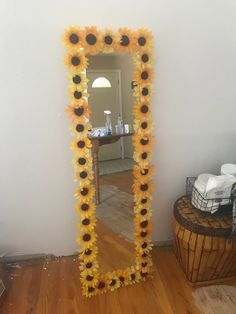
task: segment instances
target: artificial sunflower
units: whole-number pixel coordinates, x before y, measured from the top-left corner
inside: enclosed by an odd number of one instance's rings
[[[153,137],[150,135],[144,134],[146,135],[136,134],[133,136],[133,140],[134,146],[135,147],[137,151],[141,152],[148,151],[146,152],[152,151],[153,145]]]
[[[84,29],[83,46],[85,48],[85,52],[86,54],[95,55],[102,51],[102,48],[103,44],[101,39],[101,35],[100,33],[95,26],[90,26],[92,27],[87,27]]]
[[[152,265],[152,261],[150,257],[146,258],[136,258],[136,263],[138,271],[139,269],[139,274],[140,272],[147,273],[150,271],[150,270],[153,264]]]
[[[86,203],[90,202],[93,198],[95,194],[95,188],[90,184],[86,184],[88,185],[81,185],[77,190],[75,194],[75,196],[81,200],[81,202],[85,202]]]
[[[137,66],[144,65],[148,65],[150,66],[153,62],[153,54],[152,50],[146,49],[141,49],[143,50],[138,50],[134,55],[134,62]]]
[[[145,240],[147,241],[138,242],[140,241],[135,241],[136,247],[136,252],[139,252],[141,254],[152,251],[153,245],[151,242],[151,240]]]
[[[125,279],[124,284],[125,286],[130,285],[138,281],[139,281],[138,273],[134,267],[129,267],[124,270],[123,275]]]
[[[93,246],[96,241],[96,236],[95,232],[91,232],[87,231],[86,232],[82,232],[81,235],[78,236],[77,241],[84,249],[88,249],[92,247],[93,247]]]
[[[96,291],[94,287],[92,286],[83,285],[82,288],[82,294],[89,298],[95,295],[96,293]]]
[[[143,168],[145,168],[150,162],[152,157],[152,153],[150,152],[145,152],[145,151],[143,152],[135,151],[133,155],[134,160]]]
[[[93,271],[93,272],[98,270],[99,266],[97,260],[92,261],[88,261],[88,260],[86,261],[82,261],[80,264],[79,269],[83,272],[84,270]]]
[[[82,89],[82,87],[81,86],[71,85],[70,85],[68,89],[68,93],[70,98],[74,103],[79,102],[84,99],[89,97],[89,95],[86,90]]]
[[[137,231],[136,229],[135,236],[135,237],[139,242],[144,241],[147,239],[150,239],[151,235],[151,228],[149,224],[148,227],[143,229],[140,229],[140,226]]]
[[[151,164],[150,164],[148,165],[146,166],[148,167],[143,168],[139,165],[135,165],[133,168],[133,172],[134,176],[137,180],[139,179],[143,180],[143,178],[149,177],[149,178],[153,176],[154,168],[155,167]]]
[[[92,247],[88,249],[86,248],[84,248],[79,252],[80,256],[79,254],[80,259],[84,262],[95,261],[97,257],[98,251],[97,247]]]
[[[74,180],[76,181],[81,180],[79,181],[83,184],[81,185],[88,185],[93,179],[94,178],[92,169],[84,167],[82,168],[81,168],[77,171],[75,171]]]
[[[147,101],[143,102],[137,101],[134,105],[133,113],[136,119],[150,118],[151,112],[150,103]]]
[[[132,186],[134,194],[144,197],[147,197],[151,195],[153,188],[154,185],[153,184],[152,180],[148,179],[146,179],[141,181],[139,180],[135,180],[133,186]]]
[[[117,270],[116,272],[116,276],[119,278],[120,282],[120,286],[126,285],[125,278],[126,280],[125,271],[120,269],[121,270]]]
[[[66,54],[65,59],[65,64],[73,73],[77,73],[83,71],[86,67],[87,69],[88,61],[88,60],[82,51],[74,49],[73,50],[69,50]]]
[[[86,77],[85,73],[81,72],[79,73],[74,73],[68,74],[68,78],[71,85],[74,85],[81,88],[83,91],[83,89],[87,89],[88,78]]]
[[[76,47],[81,47],[82,44],[83,32],[80,27],[76,26],[71,26],[65,30],[62,36],[62,42],[65,47],[68,48],[72,49]]]
[[[69,106],[66,108],[66,112],[67,112],[69,117],[73,122],[83,124],[88,121],[90,114],[90,110],[85,100],[82,100],[77,103],[73,103]]]
[[[98,276],[97,272],[89,270],[90,269],[84,269],[80,274],[80,276],[84,284],[84,285],[89,286],[95,287],[98,281]]]
[[[142,84],[137,86],[134,90],[133,96],[137,98],[139,100],[143,102],[147,100],[150,100],[150,98],[152,94],[152,87],[150,83],[146,83],[148,84]]]
[[[151,203],[149,200],[149,204],[151,205],[141,205],[139,202],[139,205],[134,206],[134,211],[136,215],[136,217],[145,217],[146,220],[149,220],[150,219],[152,215]]]
[[[116,50],[120,52],[125,52],[132,53],[135,48],[135,43],[134,34],[130,29],[126,28],[121,28],[120,27],[119,32],[120,39],[116,45]]]
[[[91,217],[95,212],[95,207],[94,203],[90,201],[86,202],[82,200],[76,205],[76,210],[82,217],[87,218]]]
[[[99,294],[101,294],[107,291],[109,283],[109,280],[106,275],[102,274],[100,274],[98,280],[96,288],[99,290],[97,290]]]
[[[90,139],[87,137],[80,137],[78,138],[73,141],[72,140],[71,147],[72,151],[76,152],[77,153],[82,153],[80,152],[87,148],[88,149],[92,147],[92,145]]]
[[[70,125],[71,134],[72,136],[76,135],[82,137],[87,136],[88,132],[90,131],[92,127],[90,123],[72,123],[71,127]]]
[[[117,275],[116,276],[116,272],[110,272],[112,273],[107,273],[108,285],[109,290],[113,291],[114,290],[118,288],[119,286],[120,288],[120,281]]]
[[[150,135],[152,131],[153,127],[153,125],[149,119],[144,117],[144,118],[139,119],[135,119],[134,122],[134,128],[135,134],[146,135]]]
[[[104,33],[102,35],[103,46],[102,51],[105,53],[109,53],[114,52],[114,50],[118,42],[119,38],[118,34],[110,29],[105,29]]]
[[[92,232],[94,229],[96,224],[96,220],[95,215],[93,215],[89,217],[81,217],[81,220],[79,224],[78,223],[79,230],[83,231],[84,232],[88,232],[86,231]]]
[[[146,83],[151,83],[153,76],[153,71],[151,67],[144,66],[146,67],[138,67],[135,71],[134,75],[134,79],[137,83],[139,85]]]
[[[153,45],[153,37],[150,31],[146,29],[142,28],[138,30],[137,29],[136,36],[136,43],[140,50],[140,48],[146,49],[150,49]]]
[[[135,231],[136,230],[145,230],[150,227],[151,223],[149,219],[148,219],[144,216],[136,216],[134,220]]]

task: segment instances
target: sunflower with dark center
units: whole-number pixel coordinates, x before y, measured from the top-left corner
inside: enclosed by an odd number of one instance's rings
[[[71,50],[67,52],[65,58],[65,64],[72,72],[77,73],[87,68],[88,63],[88,59],[85,57],[84,53],[79,50]]]
[[[135,134],[133,137],[133,141],[135,149],[140,152],[151,152],[153,148],[153,137],[150,135],[141,135],[141,131],[140,134]]]
[[[95,215],[91,215],[91,216],[86,215],[84,216],[83,216],[78,226],[80,230],[84,231],[82,232],[88,232],[86,231],[93,232],[96,224],[96,219]]]
[[[140,85],[146,83],[151,83],[153,76],[153,71],[151,67],[140,67],[136,69],[134,76],[134,80]]]
[[[79,202],[76,206],[76,211],[84,218],[90,218],[92,214],[93,216],[95,212],[95,206],[93,202],[84,202],[83,201]]]
[[[93,186],[90,184],[83,184],[85,185],[81,185],[77,190],[75,194],[75,196],[81,200],[81,201],[86,203],[91,201],[93,198],[95,194],[95,190]]]
[[[114,52],[114,50],[118,42],[119,38],[118,39],[118,34],[110,29],[105,29],[105,30],[102,35],[103,41],[103,49],[102,47],[103,52],[108,53]]]
[[[73,123],[83,124],[87,123],[87,121],[90,115],[90,110],[85,100],[83,99],[76,103],[72,103],[72,105],[67,107],[66,110],[70,119],[74,122]]]
[[[116,50],[122,52],[126,52],[130,53],[134,51],[135,47],[134,35],[132,31],[130,29],[126,28],[120,28],[119,31],[120,40],[119,41],[116,45]]]
[[[83,31],[77,26],[72,26],[65,30],[62,36],[62,41],[63,45],[67,48],[72,49],[76,47],[81,47],[82,43]]]
[[[143,29],[139,29],[136,33],[137,44],[139,48],[150,49],[152,47],[153,43],[153,37],[150,31],[146,29],[142,28]]]
[[[84,31],[83,44],[85,51],[86,54],[95,55],[102,51],[102,44],[101,35],[100,33],[95,26],[90,26],[92,27],[86,27]]]
[[[90,149],[92,146],[90,139],[87,137],[79,137],[79,138],[73,141],[72,140],[71,147],[72,151],[77,152],[75,153],[80,153],[85,149]]]
[[[85,249],[90,248],[92,248],[96,240],[96,234],[93,232],[85,231],[87,232],[82,232],[82,233],[77,239],[78,243],[82,245],[81,246]]]
[[[136,119],[140,119],[138,120],[145,119],[149,119],[150,115],[151,115],[150,104],[148,101],[144,102],[137,101],[134,106],[133,113]]]

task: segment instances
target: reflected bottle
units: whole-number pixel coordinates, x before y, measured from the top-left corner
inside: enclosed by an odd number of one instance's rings
[[[104,113],[106,117],[105,127],[106,131],[106,135],[112,135],[112,130],[111,119],[110,115],[111,117],[111,112],[109,111],[104,111]]]
[[[116,132],[120,134],[123,134],[124,130],[124,124],[122,119],[119,113],[117,120]]]

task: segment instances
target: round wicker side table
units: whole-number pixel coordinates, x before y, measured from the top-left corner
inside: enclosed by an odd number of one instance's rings
[[[184,196],[175,202],[173,220],[174,248],[176,257],[190,284],[195,285],[207,284],[213,282],[223,281],[236,276],[236,237],[229,238],[232,226],[232,213],[231,208],[227,208],[223,211],[219,211],[213,214],[202,212],[194,207],[191,203],[190,199]]]

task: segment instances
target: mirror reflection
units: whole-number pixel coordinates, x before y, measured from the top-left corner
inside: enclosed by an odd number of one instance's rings
[[[133,178],[133,174],[132,169],[134,165],[133,154],[134,149],[132,144],[133,126],[133,108],[134,102],[133,91],[134,83],[132,79],[134,68],[132,57],[127,54],[122,54],[115,53],[111,54],[101,54],[94,56],[88,56],[89,62],[89,66],[86,71],[87,78],[89,79],[88,85],[89,101],[91,109],[91,123],[93,127],[89,136],[93,145],[92,152],[94,172],[94,183],[96,191],[95,199],[97,206],[96,212],[97,220],[96,230],[98,237],[98,250],[102,252],[103,258],[98,255],[99,268],[101,272],[111,271],[128,267],[134,264],[134,231],[133,222],[134,218],[133,207],[133,194],[132,190]]]

